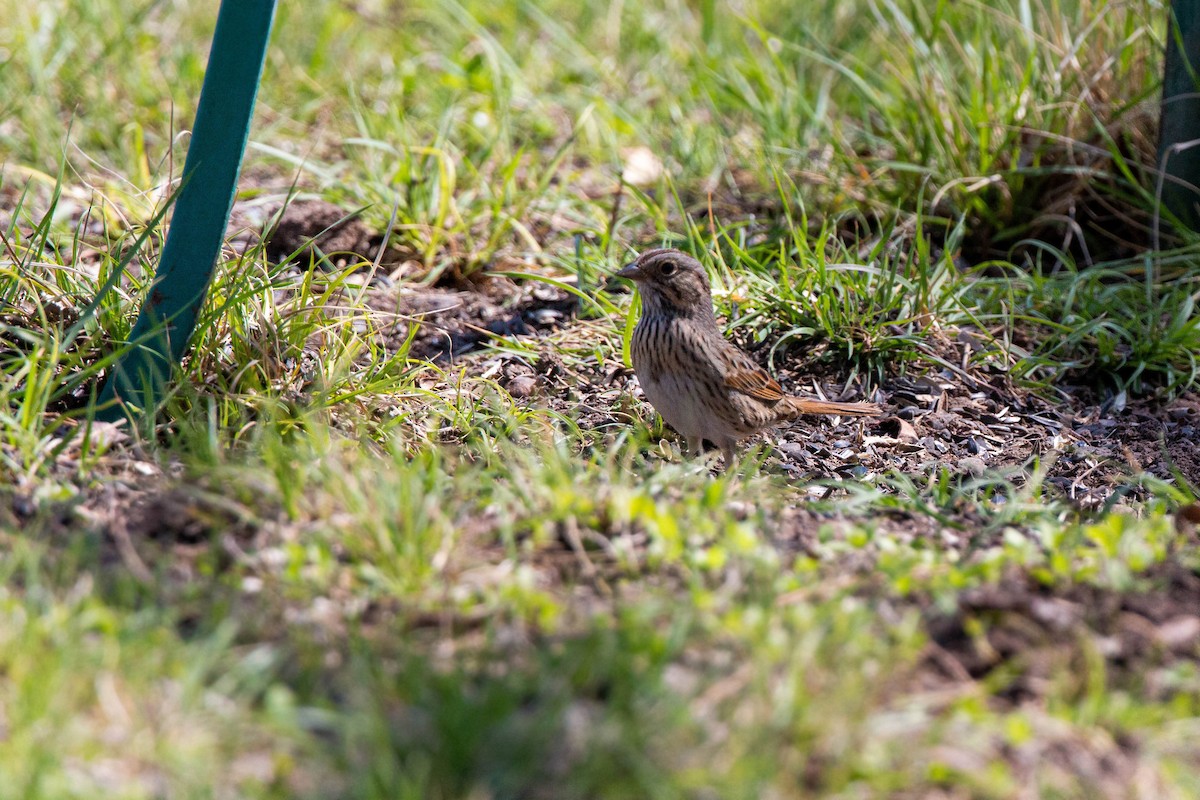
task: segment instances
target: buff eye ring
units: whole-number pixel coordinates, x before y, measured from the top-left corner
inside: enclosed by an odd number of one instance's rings
[[[661,267],[660,271],[661,275],[668,277],[673,274],[674,274],[677,268],[673,262],[667,262]]]

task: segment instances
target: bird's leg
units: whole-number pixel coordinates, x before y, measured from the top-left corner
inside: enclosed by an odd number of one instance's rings
[[[699,458],[702,453],[702,441],[701,437],[695,436],[686,437],[689,458]]]
[[[728,471],[735,465],[735,454],[734,443],[729,442],[722,445],[722,450],[724,457],[724,465],[722,471]]]

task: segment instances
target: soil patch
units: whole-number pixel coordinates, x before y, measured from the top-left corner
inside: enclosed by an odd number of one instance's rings
[[[1047,585],[1026,574],[1011,574],[999,583],[968,590],[959,596],[957,612],[947,616],[931,613],[927,620],[932,645],[926,662],[931,672],[952,680],[980,680],[1004,667],[1003,686],[997,696],[1014,702],[1044,697],[1052,688],[1051,682],[1065,675],[1075,675],[1083,692],[1090,668],[1086,660],[1090,652],[1104,661],[1104,677],[1110,685],[1138,684],[1141,691],[1161,700],[1175,691],[1165,670],[1178,660],[1194,661],[1200,654],[1200,575],[1175,560],[1167,560],[1136,576],[1134,587],[1124,591],[1092,584]]]
[[[370,292],[366,301],[369,307],[395,320],[383,333],[390,349],[400,349],[411,334],[410,357],[441,362],[466,354],[481,344],[498,337],[526,336],[559,330],[575,313],[577,300],[568,293],[533,280],[519,283],[503,278],[489,278],[476,289],[454,289],[438,287],[378,287]]]
[[[265,231],[267,258],[275,263],[290,259],[303,266],[318,262],[326,255],[334,267],[345,266],[348,260],[372,262],[381,242],[356,215],[330,203],[315,200],[290,203],[284,210],[274,228]]]

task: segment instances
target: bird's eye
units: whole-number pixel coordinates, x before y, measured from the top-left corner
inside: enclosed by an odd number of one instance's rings
[[[664,276],[669,276],[675,273],[677,266],[672,262],[666,262],[660,269],[660,273]]]

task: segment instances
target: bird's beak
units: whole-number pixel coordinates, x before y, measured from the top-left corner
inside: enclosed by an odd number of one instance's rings
[[[625,265],[622,269],[615,273],[615,277],[638,281],[642,280],[645,276],[644,272],[636,262]]]

